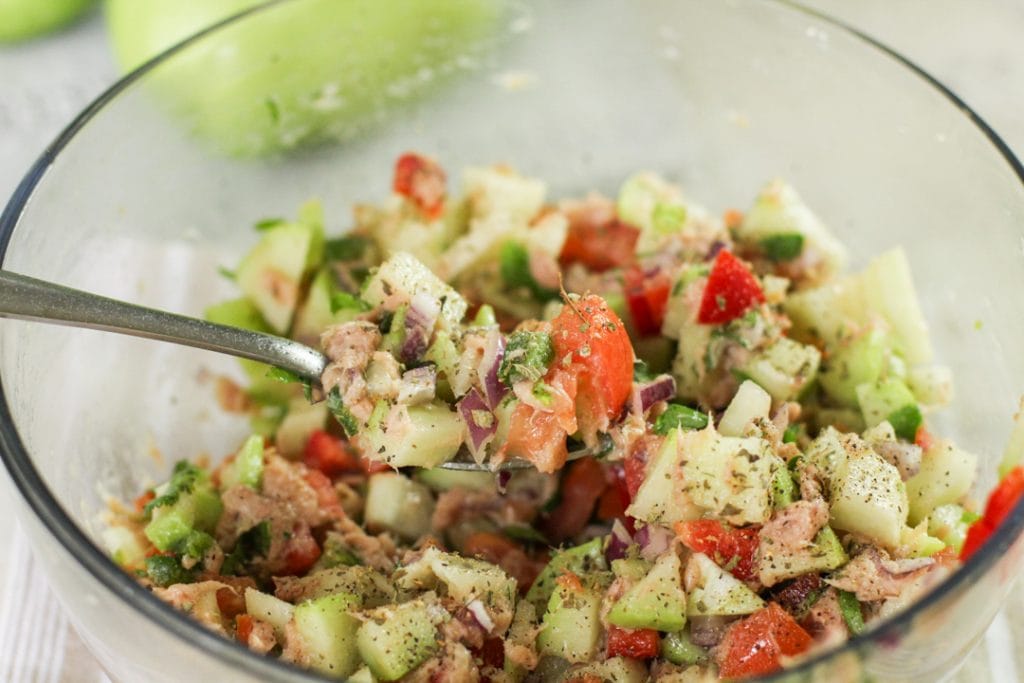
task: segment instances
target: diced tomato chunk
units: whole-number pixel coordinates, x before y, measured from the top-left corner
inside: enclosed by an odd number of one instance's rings
[[[576,573],[569,571],[565,571],[555,579],[555,583],[567,590],[576,593],[580,593],[584,591],[584,587],[580,578]]]
[[[758,527],[735,528],[727,526],[717,520],[703,519],[676,523],[675,530],[683,544],[692,550],[706,555],[741,580],[753,580],[756,576],[756,566],[755,559],[759,544]]]
[[[1010,513],[1024,494],[1024,466],[1018,466],[1009,472],[990,495],[985,508],[984,518],[988,520],[993,528],[998,527]]]
[[[334,517],[340,519],[344,518],[345,514],[340,502],[337,491],[328,477],[318,470],[312,469],[305,473],[304,479],[314,490],[316,494],[318,506],[321,510],[329,513]]]
[[[736,623],[728,630],[717,651],[717,660],[720,677],[727,679],[740,678],[771,673],[782,668],[781,658],[797,655],[807,650],[813,642],[812,637],[777,603],[772,602],[765,607]]]
[[[285,544],[284,553],[284,566],[281,573],[287,575],[301,575],[308,571],[321,555],[321,549],[312,535],[308,527],[303,524],[295,526],[291,535]]]
[[[579,262],[591,270],[600,272],[614,268],[626,266],[634,260],[636,246],[640,233],[639,229],[617,219],[613,218],[602,222],[591,220],[571,220],[567,236],[559,256],[559,261],[564,265]]]
[[[727,209],[723,214],[723,224],[728,228],[736,228],[740,226],[744,219],[744,215],[742,211],[735,209]]]
[[[405,153],[396,162],[393,183],[394,192],[407,198],[429,219],[439,218],[443,214],[446,191],[446,176],[440,165],[430,158],[414,153]]]
[[[497,637],[485,638],[482,646],[477,653],[484,665],[493,667],[500,670],[504,664],[504,642],[502,638]]]
[[[724,324],[744,314],[749,308],[766,300],[763,291],[753,272],[728,250],[724,249],[718,252],[709,275],[703,294],[697,321],[702,324]]]
[[[549,374],[560,371],[573,373],[578,381],[575,397],[578,427],[586,443],[595,442],[597,432],[606,430],[610,420],[620,415],[632,389],[634,355],[632,345],[622,322],[601,297],[596,295],[587,295],[574,300],[570,299],[552,323],[552,340],[555,354],[553,366]]]
[[[928,450],[934,444],[934,439],[930,432],[929,432],[922,423],[918,428],[915,434],[915,444],[924,450]]]
[[[560,485],[561,498],[558,504],[544,520],[543,530],[550,541],[558,544],[579,534],[587,524],[602,494],[608,486],[603,468],[593,457],[587,457],[574,461],[569,465]]]
[[[607,657],[613,657],[620,656],[638,659],[649,659],[658,656],[660,645],[660,638],[658,632],[653,629],[626,629],[614,626],[610,626],[607,633]]]
[[[217,590],[215,595],[218,607],[223,616],[229,619],[233,619],[246,611],[245,599],[241,593],[229,587],[222,587]]]
[[[323,430],[317,430],[311,434],[306,444],[303,455],[303,461],[309,467],[320,471],[329,477],[333,477],[346,472],[358,472],[361,468],[358,454],[352,450],[350,446],[339,438]]]
[[[1024,465],[1016,467],[1007,474],[989,496],[983,516],[972,524],[969,529],[960,556],[961,560],[966,561],[993,535],[999,526],[1011,512],[1024,495]]]
[[[620,463],[614,463],[605,469],[606,482],[608,486],[599,500],[597,512],[598,518],[604,521],[610,521],[616,519],[625,519],[625,511],[631,501],[631,497],[627,487],[624,464]]]
[[[501,452],[528,460],[542,473],[552,473],[560,469],[566,461],[568,455],[565,441],[567,434],[565,429],[561,426],[559,417],[554,413],[542,411],[521,402],[512,412],[508,436]]]
[[[624,272],[624,290],[627,303],[636,333],[642,336],[650,336],[660,333],[666,310],[671,287],[671,280],[662,270],[648,275],[638,266],[634,266]]]
[[[155,490],[150,489],[135,499],[134,504],[135,511],[141,514],[148,503],[155,499]]]
[[[242,643],[247,645],[254,626],[253,619],[249,614],[238,614],[235,618],[237,640]]]

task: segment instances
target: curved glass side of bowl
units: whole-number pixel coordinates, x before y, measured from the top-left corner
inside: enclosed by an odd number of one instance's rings
[[[960,381],[954,405],[929,423],[982,457],[981,491],[990,489],[1024,376],[1024,356],[1008,352],[1024,334],[1024,301],[1000,295],[1024,274],[1020,245],[1024,198],[1020,166],[974,115],[911,67],[841,26],[781,3],[652,0],[627,8],[616,2],[513,4],[436,0],[437,14],[415,27],[367,0],[346,3],[348,15],[324,9],[323,0],[286,0],[255,11],[173,50],[114,88],[69,128],[30,173],[0,220],[0,256],[4,268],[191,315],[234,294],[216,266],[235,263],[255,238],[248,226],[263,217],[286,214],[312,195],[324,199],[329,233],[345,230],[352,203],[382,198],[393,158],[411,148],[436,156],[454,174],[463,167],[502,161],[549,182],[550,197],[596,189],[611,195],[625,176],[641,168],[661,171],[714,211],[747,204],[764,181],[787,178],[851,249],[855,266],[896,243],[906,246],[940,358]],[[201,352],[93,332],[5,321],[0,327],[0,451],[24,501],[23,521],[42,564],[77,628],[114,678],[121,680],[318,680],[317,676],[250,654],[162,604],[109,561],[100,549],[107,499],[125,500],[166,475],[175,459],[226,453],[245,436],[247,422],[219,412],[208,383],[214,374],[238,375],[234,361]],[[935,680],[953,672],[996,613],[1021,563],[1022,507],[963,572],[886,625],[777,677],[781,680]],[[302,150],[264,154],[306,140]]]

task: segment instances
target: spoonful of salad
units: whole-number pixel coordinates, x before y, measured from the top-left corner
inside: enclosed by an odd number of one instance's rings
[[[427,329],[446,313],[444,300],[432,299],[422,288],[395,311],[373,314],[327,329],[322,340],[326,353],[285,337],[229,326],[120,301],[0,269],[0,317],[82,327],[186,345],[265,363],[309,387],[312,399],[324,399],[349,436],[369,458],[397,467],[423,465],[462,470],[497,471],[535,466],[544,471],[555,471],[568,461],[600,452],[607,442],[597,438],[596,428],[581,444],[565,437],[580,430],[572,400],[566,394],[562,383],[579,381],[579,373],[546,372],[556,356],[551,331],[525,329],[506,336],[494,326],[471,327],[462,332],[463,359],[454,359],[439,387],[437,361],[427,359]],[[399,253],[383,265],[363,297],[388,299],[413,274],[420,278],[428,270],[412,257]],[[565,307],[576,320],[572,326],[601,325],[605,334],[620,334],[621,322],[612,321],[600,297],[586,297]],[[529,420],[533,442],[495,444],[502,402],[507,396],[528,394],[504,420]],[[632,383],[632,349],[623,329],[624,345],[619,351]],[[562,412],[536,410],[558,401]],[[674,390],[662,379],[658,395]],[[577,344],[576,352],[588,358],[592,351]],[[454,397],[454,390],[461,396],[452,406],[442,396]],[[457,355],[455,343],[450,341],[451,356]],[[396,341],[398,325],[402,328],[400,344]],[[595,427],[607,427],[607,417]],[[544,449],[535,448],[544,440]]]

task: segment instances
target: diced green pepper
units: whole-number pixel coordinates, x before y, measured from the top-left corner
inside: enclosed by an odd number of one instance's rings
[[[921,412],[917,404],[909,404],[893,412],[888,416],[888,420],[893,427],[895,434],[902,439],[913,442],[923,419]]]
[[[802,251],[805,237],[799,233],[780,233],[765,237],[760,240],[760,246],[764,254],[769,260],[777,262],[793,260],[799,256]]]
[[[687,666],[696,665],[706,661],[708,656],[707,651],[692,642],[685,630],[665,634],[661,642],[661,656],[665,659],[674,664]]]
[[[865,626],[860,603],[854,594],[843,590],[838,590],[838,599],[841,613],[848,628],[853,635],[858,635],[864,630]]]
[[[175,584],[190,583],[194,581],[194,573],[183,568],[176,557],[165,555],[155,555],[145,559],[146,573],[154,585],[164,588]]]
[[[530,291],[534,298],[541,301],[545,301],[557,297],[559,292],[541,286],[532,275],[529,265],[529,254],[525,246],[518,242],[508,241],[502,245],[499,255],[499,268],[502,280],[508,288],[525,288]]]
[[[369,245],[369,239],[360,235],[348,235],[332,239],[325,241],[324,248],[325,257],[327,261],[351,261],[356,260],[362,257]]]

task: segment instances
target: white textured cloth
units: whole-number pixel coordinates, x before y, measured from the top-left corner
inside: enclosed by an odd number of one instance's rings
[[[1024,91],[1024,5],[1019,0],[805,0],[808,5],[834,15],[876,37],[918,62],[972,104],[1019,154],[1024,156],[1024,118],[1019,117]],[[37,42],[0,48],[0,201],[5,201],[33,159],[69,120],[115,78],[99,16],[78,26]],[[13,489],[5,472],[0,471],[0,519],[5,521],[0,536],[5,550],[0,555],[0,683],[110,683],[108,678],[81,643],[33,561],[28,545],[15,523],[11,523]],[[1024,585],[1019,585],[977,649],[971,654],[956,680],[965,683],[1018,683],[1024,662]]]

